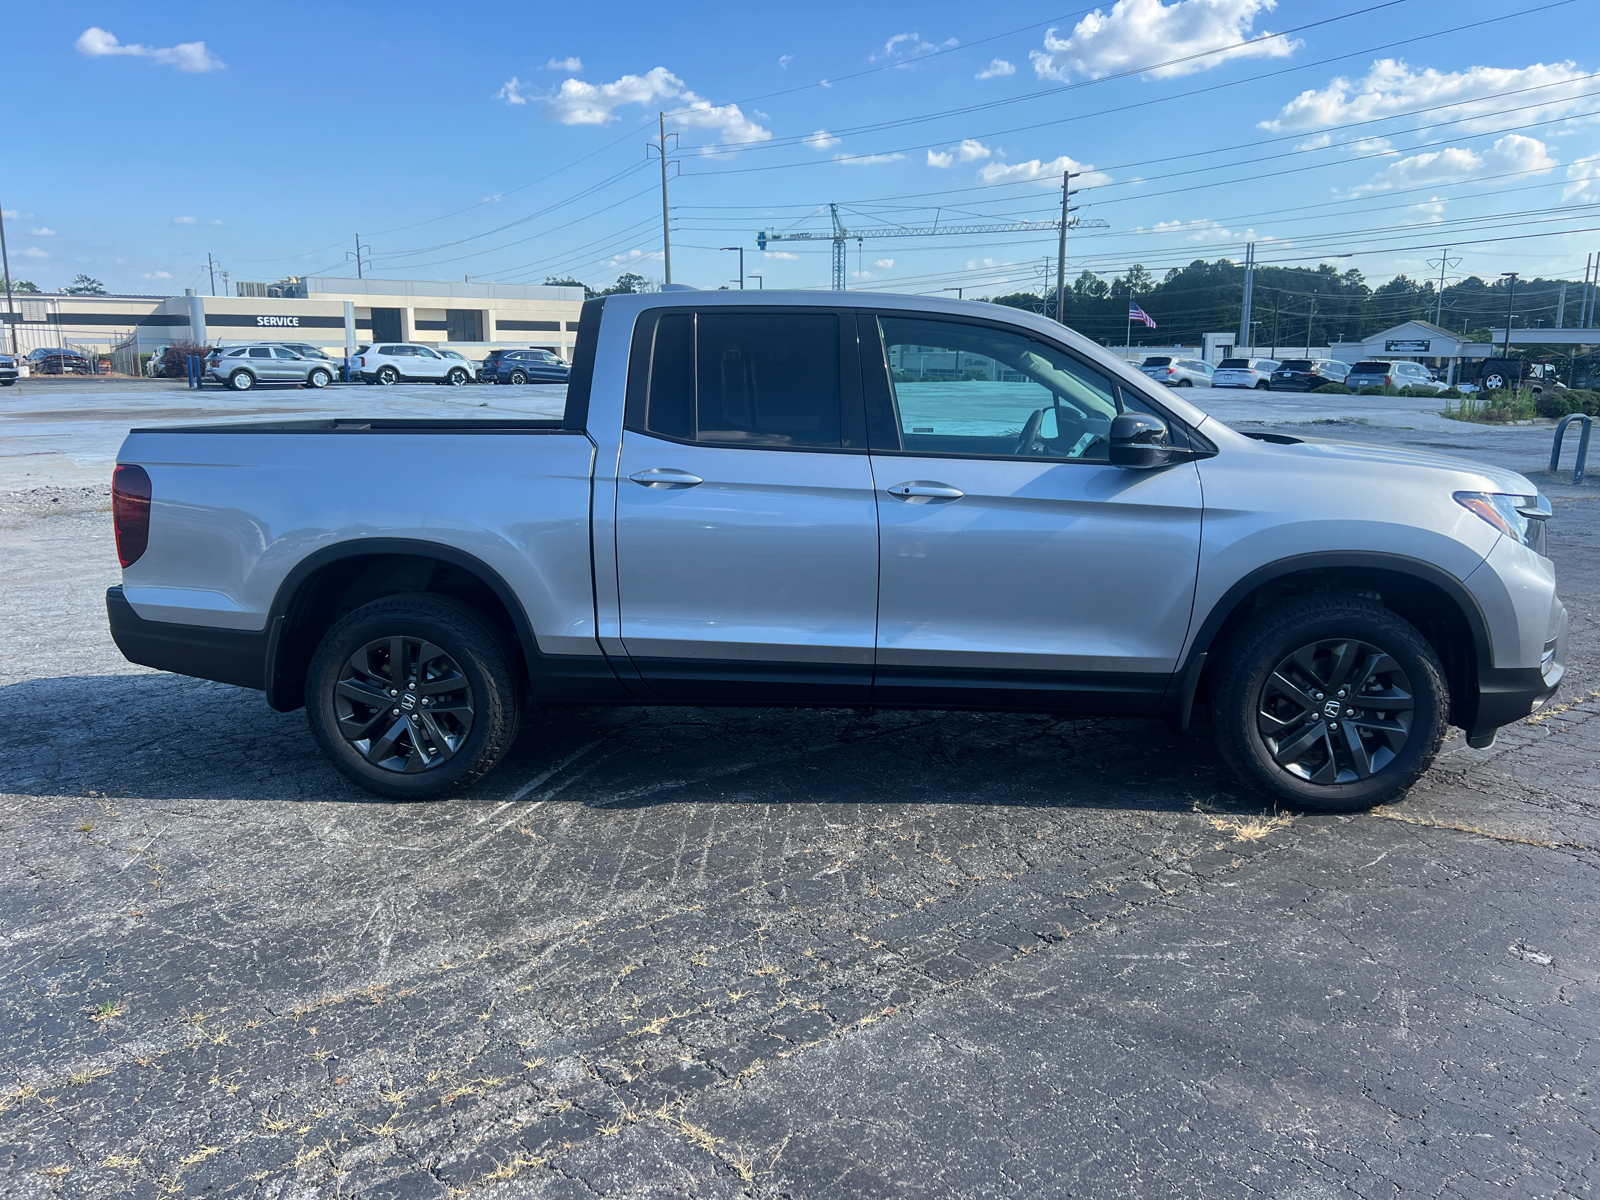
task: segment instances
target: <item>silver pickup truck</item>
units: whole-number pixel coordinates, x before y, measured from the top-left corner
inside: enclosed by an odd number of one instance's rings
[[[1339,811],[1399,795],[1429,766],[1450,723],[1477,747],[1551,697],[1561,677],[1566,620],[1543,543],[1549,503],[1518,474],[1421,452],[1232,430],[1076,334],[1041,317],[980,303],[875,295],[706,293],[676,289],[585,304],[562,420],[330,420],[134,429],[119,452],[113,506],[124,582],[107,594],[112,635],[133,662],[262,691],[276,711],[306,707],[313,736],[341,771],[388,796],[427,796],[468,785],[503,757],[530,706],[547,704],[849,706],[1043,711],[1164,717],[1181,729],[1203,702],[1224,758],[1253,786],[1298,805]]]

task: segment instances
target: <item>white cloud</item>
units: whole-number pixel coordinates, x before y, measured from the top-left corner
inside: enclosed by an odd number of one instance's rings
[[[897,34],[888,39],[881,51],[876,52],[870,56],[870,61],[891,60],[903,60],[909,57],[919,57],[957,45],[957,39],[950,37],[938,45],[923,39],[917,31]]]
[[[493,194],[482,197],[480,203],[495,203],[501,201],[504,197],[500,194]]]
[[[172,279],[172,275],[168,272],[160,270],[151,272],[143,273],[141,277],[148,280]]]
[[[224,69],[226,64],[208,52],[203,41],[181,43],[171,47],[152,47],[134,43],[121,44],[115,35],[99,27],[90,27],[81,34],[75,44],[77,50],[87,57],[126,56],[145,58],[158,64],[173,66],[179,71],[195,73]]]
[[[854,155],[836,154],[833,161],[850,165],[875,165],[903,160],[906,156],[902,153],[876,154]]]
[[[1425,223],[1432,224],[1442,222],[1446,201],[1438,197],[1431,197],[1428,201],[1413,206],[1413,210],[1423,218]]]
[[[1482,153],[1466,148],[1452,147],[1397,159],[1369,183],[1353,189],[1353,194],[1368,193],[1396,188],[1470,182],[1485,175],[1494,176],[1516,172],[1548,172],[1560,164],[1549,154],[1544,143],[1536,139],[1514,134],[1501,137]]]
[[[832,135],[822,128],[802,139],[805,144],[816,150],[821,151],[840,144],[840,139]]]
[[[527,104],[529,98],[523,89],[528,86],[522,82],[519,77],[514,76],[503,84],[501,88],[495,95],[495,99],[502,100],[509,105],[521,106]]]
[[[994,162],[987,164],[978,171],[978,182],[987,185],[1021,182],[1037,182],[1045,186],[1059,186],[1063,174],[1069,171],[1075,175],[1074,188],[1101,186],[1111,182],[1111,176],[1095,170],[1091,164],[1083,164],[1066,155],[1047,162],[1035,159],[1013,164]]]
[[[1331,135],[1327,133],[1320,133],[1295,145],[1294,149],[1298,151],[1309,151],[1324,148],[1330,145],[1332,141]]]
[[[1265,32],[1253,36],[1251,27],[1258,15],[1276,8],[1276,0],[1177,0],[1169,5],[1157,0],[1116,0],[1109,15],[1098,9],[1080,20],[1067,38],[1059,38],[1053,28],[1046,32],[1043,51],[1029,52],[1034,69],[1039,78],[1066,81],[1074,75],[1100,77],[1161,62],[1170,64],[1147,72],[1151,78],[1180,76],[1206,70],[1237,58],[1287,57],[1303,43]]]
[[[1567,169],[1566,176],[1569,181],[1562,194],[1563,201],[1574,201],[1582,203],[1600,203],[1600,154],[1576,159]]]
[[[782,251],[768,251],[764,253],[766,258],[785,261],[799,261],[799,254]]]
[[[1281,131],[1322,128],[1389,117],[1414,110],[1448,104],[1463,106],[1443,115],[1449,120],[1509,108],[1504,93],[1537,87],[1542,90],[1517,96],[1516,111],[1466,122],[1461,127],[1472,132],[1489,132],[1565,115],[1591,101],[1578,99],[1578,93],[1594,90],[1586,72],[1571,61],[1518,68],[1471,67],[1461,72],[1415,71],[1402,60],[1386,59],[1375,61],[1362,79],[1336,77],[1323,89],[1308,89],[1284,106],[1274,119],[1259,123],[1262,129]]]
[[[47,227],[41,227],[30,231],[34,236],[56,236],[56,231]]]
[[[604,125],[618,119],[614,110],[625,105],[645,105],[665,101],[677,102],[678,111],[669,113],[669,122],[683,128],[716,130],[724,143],[764,141],[771,138],[771,132],[748,118],[736,104],[714,105],[691,91],[681,79],[663,67],[657,67],[643,75],[624,75],[614,82],[598,85],[571,78],[564,81],[557,93],[547,101],[547,115],[561,123],[571,125]]]
[[[37,247],[30,247],[23,251],[23,256],[29,258],[41,259],[50,257],[49,253]]]
[[[1390,139],[1382,137],[1375,137],[1356,140],[1344,148],[1351,154],[1361,156],[1389,153],[1397,154]]]
[[[792,54],[787,54],[779,56],[778,63],[781,69],[787,69],[789,63],[793,61],[796,56]]]
[[[954,164],[954,154],[949,152],[939,152],[927,150],[927,166],[939,168],[947,168]]]
[[[975,259],[966,261],[966,270],[974,270],[992,268],[1002,265],[990,256],[980,260]]]
[[[176,226],[183,225],[193,225],[197,224],[197,219],[192,216],[177,216],[172,219],[172,224]]]
[[[546,65],[546,69],[551,71],[574,72],[582,71],[583,67],[581,59],[575,55],[560,59],[550,58]]]
[[[884,270],[891,269],[894,265],[896,261],[892,258],[882,258],[874,261],[874,266]]]
[[[1160,221],[1150,228],[1156,234],[1169,234],[1182,236],[1184,240],[1194,243],[1215,243],[1233,241],[1254,241],[1260,244],[1272,243],[1280,247],[1293,244],[1287,240],[1260,235],[1252,228],[1241,230],[1231,230],[1212,219],[1201,218],[1185,221]]]
[[[956,148],[957,157],[962,163],[986,159],[992,156],[992,150],[975,139],[963,139]]]
[[[14,209],[5,209],[0,211],[0,215],[5,219],[23,219],[23,214],[20,214],[18,210]],[[26,214],[28,218],[34,214]]]
[[[975,78],[982,80],[992,78],[1015,75],[1016,67],[1008,61],[1000,58],[994,58],[986,68],[976,74]]]
[[[645,251],[635,248],[623,254],[618,254],[602,262],[601,266],[607,268],[613,268],[626,265],[637,265],[650,261],[660,261],[664,259],[663,251]]]

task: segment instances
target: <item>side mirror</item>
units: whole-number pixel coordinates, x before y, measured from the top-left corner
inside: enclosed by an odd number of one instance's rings
[[[1173,448],[1168,441],[1168,427],[1159,417],[1137,412],[1123,412],[1113,420],[1110,431],[1109,460],[1112,465],[1126,469],[1141,470],[1165,466],[1171,460]]]

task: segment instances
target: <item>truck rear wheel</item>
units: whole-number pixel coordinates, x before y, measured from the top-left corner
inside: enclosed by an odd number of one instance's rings
[[[308,722],[320,747],[341,771],[368,790],[396,798],[427,799],[470,785],[497,764],[514,741],[519,721],[519,690],[509,651],[500,635],[469,606],[444,597],[413,594],[377,600],[349,614],[327,632],[311,661],[306,684]]]
[[[1315,595],[1295,598],[1261,611],[1220,652],[1211,710],[1219,751],[1246,783],[1277,798],[1312,810],[1352,812],[1399,797],[1430,767],[1441,745],[1449,707],[1448,690],[1438,655],[1416,629],[1377,602],[1357,597]]]

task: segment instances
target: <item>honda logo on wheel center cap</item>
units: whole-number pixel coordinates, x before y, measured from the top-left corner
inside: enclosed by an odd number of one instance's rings
[[[1339,716],[1341,704],[1339,701],[1329,700],[1324,705],[1324,714],[1326,718],[1333,719]],[[407,700],[412,699],[408,695]]]
[[[408,692],[400,698],[399,705],[406,712],[414,711],[417,705],[417,699],[415,695]],[[1333,708],[1336,712],[1338,706],[1334,704]]]

